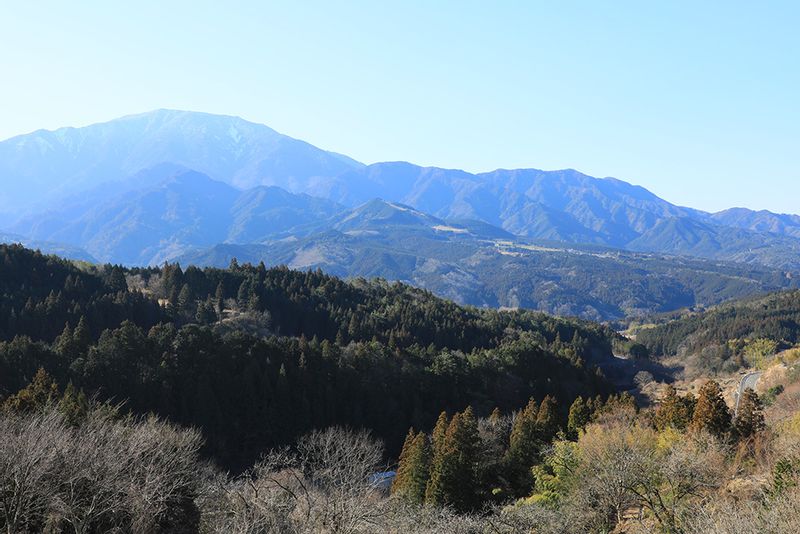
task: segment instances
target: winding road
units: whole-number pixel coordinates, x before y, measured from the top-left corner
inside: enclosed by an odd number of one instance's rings
[[[752,372],[745,375],[741,378],[738,390],[736,394],[736,401],[735,405],[734,416],[738,415],[739,402],[743,394],[746,389],[751,389],[755,390],[755,387],[762,373],[761,371],[755,371],[757,372]]]

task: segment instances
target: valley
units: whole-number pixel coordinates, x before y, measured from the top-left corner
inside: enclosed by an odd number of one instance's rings
[[[798,307],[800,227],[797,217],[738,209],[712,213],[676,206],[626,182],[572,171],[506,170],[475,174],[398,162],[366,165],[237,118],[162,110],[75,130],[44,131],[0,142],[0,173],[14,185],[30,179],[43,193],[10,186],[3,197],[0,261],[0,480],[14,480],[16,469],[30,465],[41,486],[8,490],[34,504],[15,509],[30,532],[80,519],[95,533],[115,528],[159,532],[329,532],[332,509],[356,526],[346,532],[663,532],[715,532],[730,520],[725,511],[744,502],[740,524],[769,526],[796,503],[800,333]],[[84,503],[103,498],[111,507],[97,515]],[[85,485],[79,497],[65,490],[76,479]],[[0,505],[0,526],[16,522]],[[162,463],[145,468],[143,451]]]
[[[718,304],[727,300],[798,286],[800,248],[798,217],[737,209],[712,214],[673,205],[642,188],[614,179],[589,177],[576,171],[502,170],[480,174],[396,162],[367,165],[284,136],[267,127],[232,117],[168,110],[161,110],[77,129],[41,131],[0,142],[0,172],[14,185],[30,179],[43,194],[30,199],[13,187],[6,190],[7,204],[0,206],[6,242],[21,242],[72,258],[129,266],[153,266],[171,262],[186,265],[225,267],[233,260],[324,271],[343,277],[378,277],[416,285],[461,304],[486,307],[525,308],[604,321]]]

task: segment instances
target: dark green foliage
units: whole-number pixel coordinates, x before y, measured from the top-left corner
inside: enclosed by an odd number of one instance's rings
[[[762,401],[765,406],[769,406],[773,404],[778,396],[784,392],[784,386],[781,384],[774,386],[770,387],[767,391],[763,396]]]
[[[0,245],[0,340],[10,340],[17,336],[26,336],[38,340],[52,341],[63,332],[66,324],[78,325],[81,318],[86,318],[79,337],[84,338],[90,335],[97,335],[104,329],[117,327],[123,320],[131,320],[146,328],[168,318],[156,302],[137,291],[128,291],[121,268],[109,266],[88,268],[83,271],[64,260],[29,250],[17,245]],[[88,324],[90,332],[85,331]]]
[[[560,427],[556,401],[551,395],[546,395],[542,401],[537,414],[537,426],[541,436],[541,439],[547,442],[551,441],[555,436]]]
[[[57,384],[53,379],[43,368],[39,368],[30,384],[5,400],[0,407],[3,411],[7,411],[22,414],[40,411],[56,403],[59,398],[59,389]]]
[[[571,439],[576,439],[580,431],[590,422],[592,415],[592,409],[590,405],[585,402],[583,398],[579,395],[574,401],[570,408],[568,416],[567,429],[568,437]]]
[[[467,408],[464,412],[455,414],[449,425],[443,441],[433,457],[430,478],[426,486],[425,503],[437,506],[449,506],[458,511],[470,511],[478,505],[478,486],[479,440],[477,424],[471,408]]]
[[[772,477],[773,479],[771,485],[767,490],[767,495],[773,498],[780,497],[788,489],[797,486],[800,475],[800,462],[795,458],[783,458],[778,460],[773,468]]]
[[[705,359],[712,358],[722,361],[742,356],[745,348],[744,339],[766,339],[774,341],[784,347],[800,343],[800,291],[786,291],[756,298],[738,301],[699,313],[693,313],[651,328],[645,328],[637,332],[637,341],[645,345],[656,356],[676,355],[681,348],[690,354],[701,354]]]
[[[538,422],[539,406],[535,399],[531,398],[525,408],[515,416],[510,437],[510,441],[506,456],[506,468],[510,484],[515,488],[515,495],[519,497],[528,494],[534,482],[531,472],[531,467],[538,462],[540,450],[544,442],[542,429]]]
[[[234,264],[228,270],[186,268],[175,265],[147,269],[93,268],[81,271],[69,263],[16,247],[0,247],[0,287],[6,296],[0,307],[17,310],[15,322],[0,314],[0,370],[0,399],[25,388],[41,366],[57,381],[104,401],[119,403],[133,413],[154,413],[202,430],[206,438],[205,452],[227,467],[237,469],[247,466],[267,448],[287,444],[308,430],[337,424],[369,428],[386,442],[389,455],[397,455],[408,427],[431,428],[441,410],[455,411],[470,405],[482,416],[497,407],[508,413],[519,408],[531,396],[541,399],[549,394],[567,406],[580,391],[608,395],[610,388],[586,362],[610,355],[614,332],[602,326],[525,311],[505,312],[461,307],[405,285],[357,280],[351,283],[319,273]],[[241,305],[218,317],[218,300],[231,298],[241,292]],[[18,321],[41,306],[46,321]],[[120,273],[143,291],[109,289],[121,287]],[[61,291],[65,305],[46,309]],[[156,297],[173,304],[160,307]]]

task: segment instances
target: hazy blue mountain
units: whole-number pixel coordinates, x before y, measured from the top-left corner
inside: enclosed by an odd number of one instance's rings
[[[91,196],[84,202],[69,203],[64,208],[24,219],[14,226],[15,231],[31,239],[63,242],[83,247],[99,260],[117,263],[146,265],[160,263],[194,247],[206,247],[225,242],[255,242],[313,222],[320,223],[343,208],[332,202],[303,195],[294,195],[276,187],[259,186],[244,192],[197,172],[162,165],[138,175],[141,184],[168,176],[156,185],[120,194],[102,202],[94,202]]]
[[[800,238],[800,215],[776,214],[765,210],[755,211],[744,208],[732,208],[710,215],[714,222],[720,225],[741,228],[761,232],[766,232]]]
[[[707,223],[687,218],[672,218],[659,221],[655,226],[634,240],[628,243],[626,249],[684,255],[706,258],[749,263],[758,263],[788,270],[797,270],[800,266],[800,240],[789,236],[759,232]]]
[[[546,171],[532,169],[502,170],[479,174],[393,162],[375,164],[348,171],[329,183],[335,185],[325,192],[344,202],[364,201],[367,196],[377,195],[447,220],[471,219],[485,222],[517,236],[573,243],[598,244],[631,250],[677,254],[732,261],[753,262],[789,270],[800,270],[800,217],[745,210],[734,210],[713,214],[671,204],[643,188],[612,178],[597,179],[572,170]]]
[[[0,142],[0,181],[4,186],[0,191],[0,213],[17,214],[24,210],[50,207],[53,202],[107,182],[116,181],[165,162],[193,169],[241,189],[262,185],[278,185],[291,190],[305,189],[308,182],[315,176],[333,176],[362,165],[344,156],[321,150],[307,143],[280,134],[266,126],[249,122],[240,118],[183,111],[159,110],[80,128],[64,128],[53,131],[41,130]]]
[[[641,187],[611,178],[594,178],[573,170],[502,169],[478,174],[398,162],[377,163],[367,166],[239,118],[182,111],[161,110],[80,128],[39,131],[0,142],[0,227],[31,239],[56,241],[84,247],[98,259],[128,263],[152,262],[217,243],[257,243],[278,237],[300,239],[331,230],[381,232],[381,226],[396,226],[394,217],[417,226],[417,232],[430,232],[431,221],[469,221],[475,231],[480,223],[498,239],[503,232],[525,238],[758,263],[787,270],[800,269],[800,216],[734,209],[712,214],[672,204]],[[199,174],[182,188],[176,183],[165,189],[161,183],[181,169],[192,169]],[[354,228],[351,222],[330,218],[344,206],[363,210],[353,216],[369,228]],[[378,197],[407,211],[367,204]],[[196,178],[200,175],[225,184],[227,189]]]
[[[405,163],[380,163],[348,171],[338,177],[332,195],[345,202],[362,201],[374,196],[403,203],[445,219],[470,219],[481,220],[521,236],[622,246],[656,224],[662,218],[682,216],[700,216],[701,212],[672,205],[643,188],[614,179],[596,179],[573,170],[543,171],[534,169],[498,170],[490,173],[472,174],[462,171],[416,166]],[[342,192],[349,184],[356,184],[346,194]]]
[[[21,244],[30,249],[39,250],[43,253],[57,255],[66,259],[84,261],[94,263],[98,261],[84,250],[78,247],[71,246],[63,243],[56,243],[52,242],[31,240],[23,236],[8,233],[0,232],[0,243],[7,244]]]

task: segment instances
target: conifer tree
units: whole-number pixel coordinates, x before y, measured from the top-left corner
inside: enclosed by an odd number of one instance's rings
[[[537,424],[542,440],[548,442],[554,438],[559,429],[557,409],[557,405],[555,399],[548,394],[542,401],[538,411],[537,420]]]
[[[497,426],[500,422],[502,417],[502,415],[498,407],[495,407],[491,413],[488,419],[489,423],[493,426]]]
[[[217,314],[221,319],[224,309],[224,297],[225,293],[223,281],[220,281],[216,288],[215,295],[215,305]]]
[[[76,357],[73,331],[70,326],[69,322],[67,322],[61,334],[56,338],[54,346],[57,353],[61,356],[71,360]]]
[[[731,415],[722,395],[722,392],[718,383],[712,380],[708,380],[701,388],[699,394],[690,427],[692,431],[706,430],[716,437],[721,438],[725,436],[731,429]]]
[[[469,511],[476,505],[477,485],[477,469],[479,446],[479,438],[477,424],[471,408],[467,408],[464,412],[455,415],[449,425],[440,450],[434,458],[431,470],[431,475],[426,488],[425,503],[438,506],[450,506],[459,511]]]
[[[742,397],[739,402],[738,413],[734,423],[735,430],[741,438],[747,438],[751,437],[757,433],[763,431],[765,427],[765,423],[762,403],[758,395],[753,390],[748,388],[743,392]]]
[[[412,429],[406,439],[396,477],[392,487],[392,493],[399,495],[410,503],[420,504],[424,502],[427,484],[430,477],[431,461],[431,451],[430,442],[426,434],[422,432],[414,434]]]
[[[579,433],[590,421],[592,413],[591,407],[585,402],[581,396],[578,396],[574,401],[570,407],[568,418],[567,430],[570,438],[572,439],[576,439]]]
[[[407,476],[408,484],[408,499],[415,504],[421,504],[424,502],[427,485],[430,476],[432,456],[430,441],[427,435],[423,432],[419,432],[412,443],[408,460],[410,465]]]
[[[417,434],[412,426],[408,432],[405,438],[398,461],[398,465],[393,482],[392,483],[391,490],[391,494],[402,493],[406,490],[407,484],[407,473],[409,465],[407,459],[410,453],[411,445]]]
[[[434,456],[435,456],[441,451],[449,424],[449,420],[446,412],[442,411],[439,416],[432,432],[431,443]]]
[[[245,309],[247,306],[250,298],[251,292],[250,286],[249,279],[244,279],[240,285],[237,292],[237,301],[239,309]]]
[[[178,308],[182,311],[189,313],[191,310],[193,302],[193,297],[191,289],[188,284],[184,284],[178,296],[177,303]]]
[[[77,426],[80,422],[84,420],[89,408],[89,404],[86,396],[83,390],[78,390],[73,386],[72,382],[69,382],[58,405],[58,409],[64,416],[66,420],[70,425]]]
[[[695,404],[695,399],[690,393],[685,396],[679,396],[673,385],[668,383],[665,394],[655,412],[654,423],[656,429],[663,430],[669,427],[679,430],[685,430],[692,421]]]
[[[39,368],[30,384],[15,394],[6,399],[2,406],[3,409],[9,411],[17,413],[26,413],[40,410],[56,402],[59,397],[59,389],[57,384],[54,380],[43,368]]]
[[[537,461],[542,443],[540,431],[537,421],[539,412],[539,408],[535,399],[531,398],[526,406],[516,417],[513,424],[510,439],[509,447],[506,454],[506,461],[509,480],[516,495],[521,496],[528,493],[533,483],[532,475],[530,469]]]
[[[87,350],[92,341],[91,335],[87,323],[86,317],[82,315],[73,333],[73,340],[78,351],[83,352]]]

